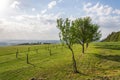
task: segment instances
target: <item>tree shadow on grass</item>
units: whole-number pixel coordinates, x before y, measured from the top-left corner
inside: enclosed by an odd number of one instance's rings
[[[35,65],[29,62],[30,63],[26,63],[34,67],[37,67]]]
[[[95,54],[96,57],[103,59],[105,59],[113,61],[120,62],[120,55],[107,55]]]
[[[79,72],[79,75],[85,76],[89,76],[87,74]]]
[[[105,45],[96,45],[96,48],[105,49],[118,50],[120,50],[120,45],[112,45],[109,44]]]

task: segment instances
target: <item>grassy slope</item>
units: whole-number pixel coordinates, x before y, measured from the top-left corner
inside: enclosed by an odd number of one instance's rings
[[[34,77],[38,79],[56,80],[84,80],[93,79],[104,80],[107,78],[109,78],[111,80],[119,80],[120,78],[120,43],[104,43],[92,43],[88,49],[86,50],[86,54],[82,55],[81,54],[81,46],[79,45],[74,45],[75,56],[76,58],[78,69],[81,72],[78,74],[73,74],[72,71],[71,52],[65,46],[62,50],[62,47],[58,45],[56,49],[55,45],[51,45],[52,55],[53,56],[50,56],[48,50],[46,50],[47,45],[34,46],[14,46],[4,47],[0,47],[0,80],[28,80]],[[39,53],[34,52],[36,51],[31,51],[29,54],[29,60],[31,64],[26,64],[26,52],[28,47],[30,47],[31,50],[33,50],[36,48],[40,48],[39,51]],[[17,60],[15,56],[16,50],[18,48],[20,52],[18,57],[20,57]]]

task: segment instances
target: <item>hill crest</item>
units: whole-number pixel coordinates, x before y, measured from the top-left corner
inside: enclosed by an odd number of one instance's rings
[[[116,32],[113,32],[106,37],[106,38],[101,41],[103,42],[116,42],[120,41],[120,31]]]

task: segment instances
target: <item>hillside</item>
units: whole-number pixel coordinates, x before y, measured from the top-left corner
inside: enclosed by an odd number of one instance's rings
[[[101,41],[106,42],[116,42],[120,41],[120,31],[116,32],[113,32],[107,36],[108,37]]]
[[[52,44],[48,46],[51,48],[51,56],[49,53],[48,48],[47,50],[48,45],[28,45],[16,46],[0,47],[0,80],[120,80],[120,43],[118,42],[100,42],[98,43],[93,43],[89,45],[91,46],[87,49],[85,54],[81,56],[81,46],[77,44],[73,46],[75,53],[75,57],[77,62],[77,66],[80,73],[78,74],[74,74],[72,71],[72,64],[71,53],[69,49],[64,46]],[[28,48],[29,47],[30,47],[29,58],[29,64],[26,63],[26,55]],[[16,58],[16,49],[20,50],[19,51],[18,58]],[[37,53],[35,50],[35,49],[39,49]],[[37,79],[32,79],[32,78],[36,78]]]

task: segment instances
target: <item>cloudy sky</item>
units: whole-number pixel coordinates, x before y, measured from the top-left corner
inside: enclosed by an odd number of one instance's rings
[[[119,6],[120,0],[0,0],[0,40],[54,40],[59,39],[58,34],[59,30],[56,27],[56,19],[61,17],[64,18],[69,17],[67,18],[74,19],[79,17],[90,16],[93,20],[93,22],[98,24],[99,26],[100,24],[100,29],[102,32],[102,39],[106,37],[107,35],[113,31],[119,31],[120,29],[120,4]]]

